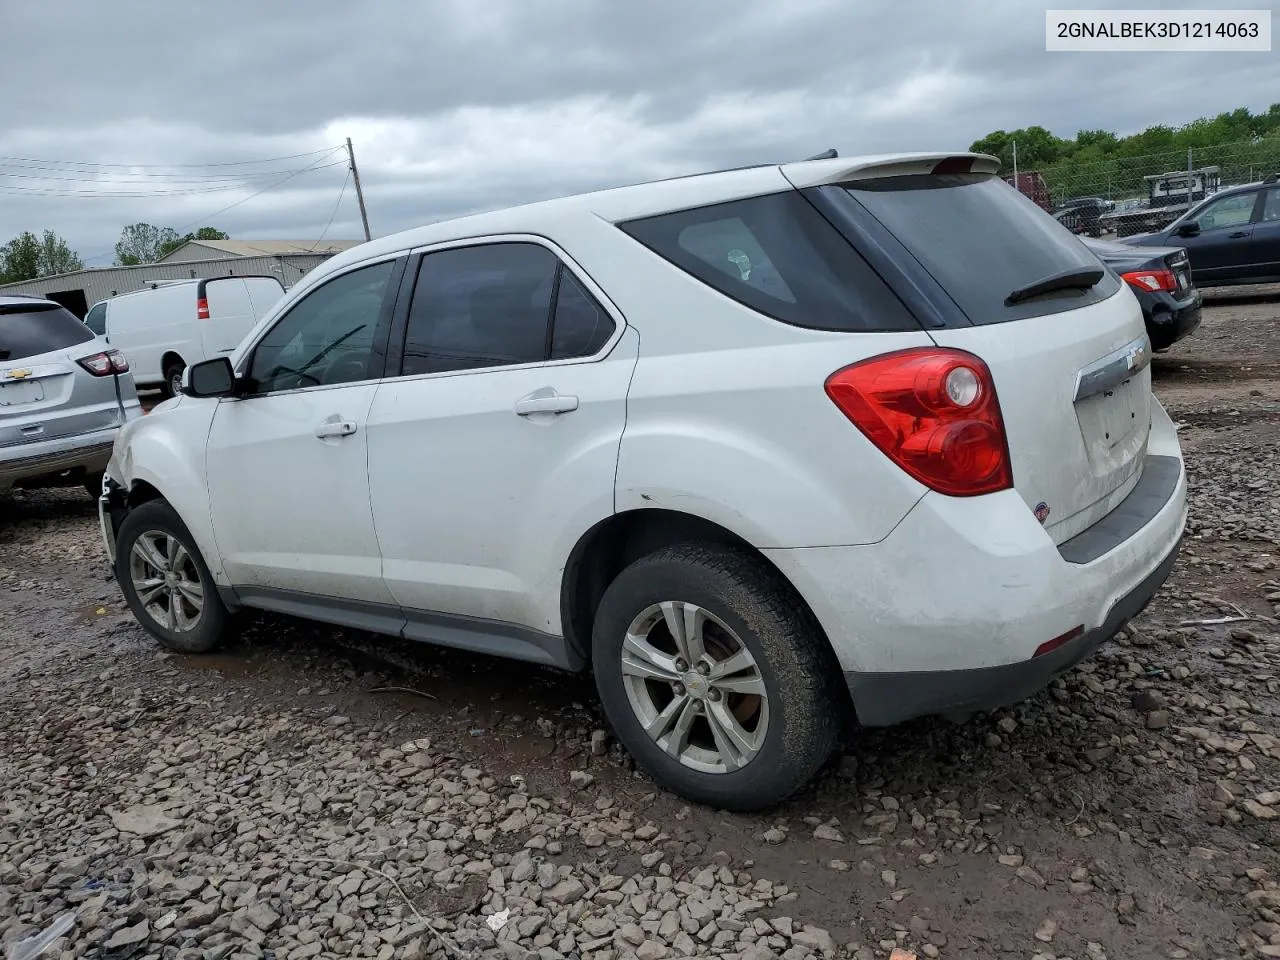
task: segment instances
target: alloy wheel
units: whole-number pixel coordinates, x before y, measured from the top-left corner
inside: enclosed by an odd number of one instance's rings
[[[731,628],[705,608],[687,602],[669,601],[649,606],[632,621],[622,646],[621,661],[624,684],[630,706],[646,732],[663,751],[686,767],[705,773],[729,773],[740,769],[755,759],[764,745],[770,718],[768,694],[762,672],[748,648]]]
[[[129,573],[133,589],[143,610],[162,628],[179,633],[190,632],[199,624],[204,607],[204,588],[192,554],[177,538],[164,531],[150,530],[138,535],[131,549],[129,559]]]

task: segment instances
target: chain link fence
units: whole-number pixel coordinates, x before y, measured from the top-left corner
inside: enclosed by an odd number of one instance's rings
[[[1269,137],[1251,141],[1086,162],[1066,160],[1018,171],[1018,188],[1077,232],[1097,236],[1124,236],[1163,228],[1192,206],[1228,186],[1256,182],[1280,172],[1280,137]]]

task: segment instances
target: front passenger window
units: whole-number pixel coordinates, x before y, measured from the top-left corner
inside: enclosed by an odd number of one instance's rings
[[[348,272],[325,283],[307,295],[290,309],[261,340],[255,348],[248,372],[255,393],[259,394],[315,386],[357,382],[369,378],[375,333],[395,261],[387,261]]]
[[[1227,197],[1212,204],[1197,218],[1202,230],[1244,226],[1250,222],[1257,194],[1251,192]]]

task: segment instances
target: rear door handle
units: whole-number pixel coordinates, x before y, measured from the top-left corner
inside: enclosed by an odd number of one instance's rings
[[[344,420],[331,420],[320,423],[315,429],[314,433],[317,438],[323,439],[349,436],[357,433],[357,426],[354,421]]]
[[[1229,234],[1228,237],[1233,239],[1249,237],[1249,233],[1246,231],[1238,231]]]
[[[515,403],[514,412],[521,417],[541,413],[560,414],[575,411],[579,405],[579,399],[575,396],[558,394],[553,388],[544,388],[528,395]]]

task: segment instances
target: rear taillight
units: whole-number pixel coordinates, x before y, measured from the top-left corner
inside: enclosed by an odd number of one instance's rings
[[[210,318],[210,313],[207,299],[202,297],[197,300],[197,319],[206,320]]]
[[[1012,472],[1004,428],[992,377],[984,361],[964,351],[929,347],[891,353],[843,368],[830,376],[824,386],[829,397],[863,434],[908,474],[935,491],[952,496],[976,496],[1012,487]]]
[[[79,364],[94,376],[105,376],[127,372],[129,368],[128,362],[124,355],[114,349],[79,359]]]
[[[1122,278],[1131,285],[1141,290],[1150,291],[1162,291],[1172,292],[1177,289],[1177,282],[1174,273],[1169,270],[1140,270],[1122,274]]]

